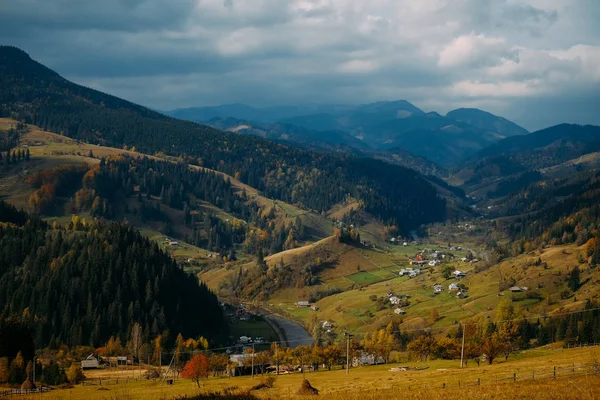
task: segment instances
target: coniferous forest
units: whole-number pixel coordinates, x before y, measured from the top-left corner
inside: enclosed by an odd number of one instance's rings
[[[143,339],[147,341],[160,335],[164,337],[175,336],[180,333],[185,337],[205,337],[214,342],[226,337],[227,329],[216,296],[193,276],[183,271],[172,258],[160,250],[158,246],[127,226],[113,222],[82,223],[76,218],[65,227],[50,226],[1,202],[0,211],[0,314],[3,324],[16,325],[30,332],[32,342],[39,348],[58,344],[100,346],[113,336],[125,343],[134,324],[140,324]],[[4,351],[18,349],[19,345],[7,345],[11,330],[1,332]]]

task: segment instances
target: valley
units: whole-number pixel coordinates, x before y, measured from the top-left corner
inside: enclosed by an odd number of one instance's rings
[[[174,110],[169,116],[66,80],[17,48],[0,45],[0,185],[0,384],[17,387],[37,373],[41,384],[57,389],[40,397],[59,398],[67,393],[58,387],[71,382],[74,395],[91,398],[193,395],[199,392],[181,378],[201,377],[206,391],[248,392],[269,371],[283,372],[258,398],[289,395],[303,373],[330,398],[341,397],[348,386],[357,394],[375,385],[391,397],[413,385],[457,384],[547,365],[565,367],[572,356],[597,376],[597,360],[584,351],[569,347],[600,343],[600,222],[599,126],[562,124],[531,133],[509,120],[475,108],[458,108],[443,115],[425,111],[404,100],[351,105],[252,107],[239,104]],[[123,386],[90,387],[96,379],[128,379]],[[84,362],[98,363],[99,371],[81,371]],[[174,385],[169,389],[156,381],[169,378]],[[568,390],[569,384],[554,383],[558,390]],[[471,366],[458,370],[459,358]],[[342,372],[353,364],[349,378]]]

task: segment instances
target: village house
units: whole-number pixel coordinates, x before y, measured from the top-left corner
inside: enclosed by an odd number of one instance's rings
[[[400,308],[396,308],[395,310],[394,308],[394,313],[400,315],[404,315],[405,313],[405,311],[404,310]]]
[[[321,325],[323,329],[328,330],[332,329],[333,328],[333,324],[330,322],[326,320],[324,321],[322,321]]]
[[[99,362],[97,358],[92,354],[90,354],[86,359],[81,361],[81,368],[84,369],[95,369],[99,368]]]
[[[452,283],[448,286],[448,290],[451,291],[459,290],[459,287],[457,283]]]
[[[363,353],[358,357],[354,357],[352,360],[352,365],[353,367],[357,367],[367,365],[374,365],[385,364],[385,360],[380,356],[376,356],[372,354]]]
[[[439,265],[439,261],[437,260],[432,260],[430,261],[429,261],[428,265],[432,267],[434,267],[438,265]]]
[[[399,276],[403,276],[408,275],[410,278],[415,277],[421,273],[421,269],[415,268],[417,269],[409,268],[404,268],[406,269],[401,269],[399,272]]]
[[[396,296],[393,296],[389,298],[390,303],[393,305],[397,305],[401,304],[401,300],[400,298]]]
[[[455,270],[453,273],[455,278],[458,279],[462,278],[466,276],[466,273],[459,270]]]
[[[523,287],[517,286],[513,286],[509,288],[510,293],[511,292],[524,292],[528,290],[528,287],[522,286]]]
[[[252,342],[252,338],[247,336],[241,336],[239,339],[239,343],[246,344]]]
[[[465,291],[459,291],[456,296],[458,297],[456,298],[462,299],[466,297],[467,297],[467,292]]]
[[[296,307],[301,308],[308,307],[310,306],[310,302],[308,301],[299,301],[295,303],[296,305]]]
[[[434,295],[436,295],[442,293],[444,289],[442,285],[438,284],[435,284],[433,287],[434,291]]]
[[[315,304],[311,305],[310,308],[314,311],[318,311],[319,309],[319,307]]]

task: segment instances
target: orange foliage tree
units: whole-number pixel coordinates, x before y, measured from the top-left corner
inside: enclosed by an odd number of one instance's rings
[[[182,372],[181,377],[189,379],[197,383],[198,387],[200,387],[200,378],[207,378],[209,373],[209,364],[207,358],[202,354],[198,354],[192,358],[189,362],[187,362]]]

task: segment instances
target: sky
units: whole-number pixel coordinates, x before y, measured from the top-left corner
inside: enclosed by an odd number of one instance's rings
[[[0,0],[0,43],[19,47],[69,80],[160,110],[228,103],[243,103],[255,106],[303,104],[359,104],[377,101],[406,99],[424,110],[443,113],[459,107],[477,107],[503,116],[533,130],[563,122],[600,124],[600,0],[123,0]]]

